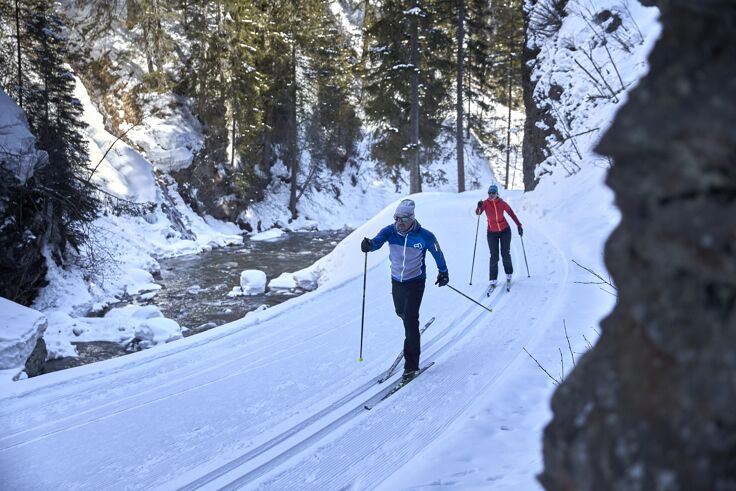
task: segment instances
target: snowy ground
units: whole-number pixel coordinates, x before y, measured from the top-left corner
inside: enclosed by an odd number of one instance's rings
[[[403,336],[400,320],[393,314],[386,249],[369,255],[363,363],[358,362],[363,274],[362,236],[372,236],[391,220],[394,202],[364,224],[306,272],[319,282],[319,289],[265,311],[250,313],[242,320],[128,356],[13,383],[0,379],[0,468],[6,489],[387,489],[463,489],[540,490],[534,476],[542,470],[541,432],[549,417],[548,402],[557,380],[561,379],[597,335],[598,323],[614,306],[615,296],[573,260],[605,277],[603,244],[619,218],[609,190],[603,185],[606,163],[590,152],[597,134],[578,140],[581,151],[575,173],[566,166],[569,140],[542,167],[545,174],[534,193],[503,192],[524,225],[529,277],[517,235],[511,244],[516,277],[510,293],[499,288],[486,299],[487,251],[481,225],[473,282],[469,285],[476,220],[472,209],[484,193],[426,193],[416,196],[418,220],[438,237],[448,261],[451,285],[494,309],[491,314],[449,289],[431,285],[437,268],[428,258],[429,281],[422,308],[421,322],[437,318],[423,337],[423,362],[436,364],[407,387],[369,411],[362,408],[386,388],[375,381],[401,348]],[[621,102],[583,99],[588,88],[572,79],[573,88],[562,97],[563,111],[579,115],[569,133],[594,127],[604,132]],[[646,70],[645,56],[657,35],[656,11],[625,0],[644,37],[633,54],[614,51],[627,90]],[[539,72],[555,74],[538,87],[543,91],[553,79],[564,82],[575,73],[550,67],[565,57],[565,67],[575,52],[552,43],[541,52]],[[365,176],[367,196],[350,196],[347,208],[366,201],[370,207],[390,202],[397,193]],[[578,14],[564,21],[578,44],[596,40]],[[320,200],[306,206],[312,217],[332,211]],[[551,374],[545,375],[525,349]],[[586,100],[584,111],[574,104]],[[614,0],[599,2],[612,7]],[[264,215],[280,211],[263,209]]]
[[[446,486],[503,489],[536,489],[535,474],[541,470],[540,431],[548,417],[547,402],[554,384],[521,349],[525,348],[553,373],[560,373],[559,348],[565,350],[566,370],[571,367],[563,325],[565,320],[574,352],[582,351],[599,318],[611,308],[615,298],[594,286],[574,283],[592,279],[571,260],[602,271],[601,245],[618,215],[601,183],[603,171],[592,170],[575,177],[564,200],[552,200],[559,187],[524,196],[517,192],[507,196],[525,225],[525,244],[531,277],[527,278],[519,238],[513,238],[515,281],[510,293],[498,289],[486,300],[487,250],[480,236],[473,286],[468,286],[476,223],[473,211],[479,193],[427,193],[416,196],[418,220],[437,235],[447,257],[452,285],[495,309],[490,314],[449,289],[427,285],[421,319],[437,318],[423,338],[423,361],[437,364],[395,396],[367,412],[362,406],[385,387],[375,381],[401,348],[403,329],[392,308],[386,248],[369,256],[363,362],[358,364],[363,260],[358,245],[364,235],[373,235],[392,218],[393,204],[348,237],[325,260],[324,284],[314,292],[208,332],[114,360],[62,371],[4,386],[0,408],[0,464],[9,489],[73,488],[79,489],[160,488],[364,489],[380,485],[385,489]],[[429,277],[435,277],[437,270],[429,259]]]

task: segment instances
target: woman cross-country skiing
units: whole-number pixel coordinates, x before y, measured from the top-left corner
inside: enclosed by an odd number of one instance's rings
[[[404,353],[405,367],[403,379],[410,380],[419,371],[420,346],[419,311],[425,287],[426,275],[425,255],[428,250],[437,264],[438,274],[435,284],[441,287],[449,283],[449,274],[445,259],[435,236],[416,221],[414,213],[416,203],[409,199],[403,199],[394,212],[394,223],[385,227],[372,239],[364,238],[361,244],[361,250],[366,253],[380,249],[388,241],[391,270],[392,294],[396,314],[402,319],[405,330]]]
[[[488,199],[477,202],[476,215],[486,212],[488,225],[487,232],[487,239],[490,252],[489,281],[491,290],[496,287],[498,272],[499,247],[500,243],[501,256],[508,284],[510,283],[513,273],[513,267],[510,253],[511,231],[510,227],[504,216],[504,212],[508,214],[516,224],[519,236],[523,236],[523,229],[521,223],[509,205],[499,197],[497,185],[491,185],[488,189]]]

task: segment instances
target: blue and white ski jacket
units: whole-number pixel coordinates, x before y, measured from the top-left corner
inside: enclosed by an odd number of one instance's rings
[[[391,267],[391,276],[393,280],[403,283],[407,282],[425,280],[426,274],[425,256],[428,249],[435,259],[439,273],[448,271],[444,256],[434,235],[429,231],[421,227],[419,223],[415,221],[414,227],[404,235],[400,234],[394,223],[382,229],[371,241],[371,251],[379,250],[386,241],[389,245],[389,256]]]

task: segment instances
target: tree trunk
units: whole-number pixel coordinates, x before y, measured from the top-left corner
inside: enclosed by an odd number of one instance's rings
[[[509,183],[510,157],[510,142],[511,126],[512,104],[512,90],[513,68],[513,56],[512,52],[513,48],[513,28],[510,31],[508,43],[508,56],[507,60],[508,66],[508,77],[507,100],[508,106],[507,129],[506,156],[505,188],[508,189]],[[510,21],[511,25],[513,26],[514,16],[512,15]]]
[[[470,67],[468,67],[468,70],[464,70],[465,72],[465,84],[468,89],[468,95],[466,117],[466,126],[465,131],[466,139],[470,139],[471,127],[471,99],[472,95],[471,93],[472,77],[470,71]]]
[[[411,84],[411,101],[410,124],[411,149],[410,172],[410,194],[421,192],[419,156],[419,51],[418,28],[418,14],[412,13],[410,24],[411,38],[411,63],[412,67]],[[412,10],[415,12],[419,5],[418,0],[412,1]]]
[[[291,171],[290,196],[289,207],[292,219],[297,219],[297,211],[296,207],[297,201],[297,182],[299,162],[297,147],[298,128],[297,125],[297,90],[296,67],[296,43],[292,32],[291,63],[291,81],[289,89],[290,95],[289,100],[290,104],[289,113],[289,127],[288,146],[289,164]]]
[[[233,90],[232,110],[231,121],[232,119],[231,140],[231,147],[230,164],[231,170],[235,168],[236,139],[236,110],[235,91]]]
[[[20,27],[19,0],[15,0],[15,12],[16,34],[17,57],[17,61],[18,67],[17,66],[18,84],[18,96],[19,106],[23,109],[23,90],[22,77],[21,54]]]
[[[456,109],[457,113],[456,118],[456,144],[457,164],[458,186],[458,192],[465,192],[464,148],[463,129],[463,101],[464,49],[463,51],[464,35],[465,9],[464,0],[458,0],[457,39],[457,85],[456,89],[457,93]]]

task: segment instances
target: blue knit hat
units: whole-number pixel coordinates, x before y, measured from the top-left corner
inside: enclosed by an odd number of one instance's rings
[[[498,186],[494,184],[488,188],[488,193],[498,193]]]

